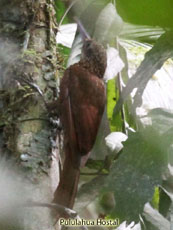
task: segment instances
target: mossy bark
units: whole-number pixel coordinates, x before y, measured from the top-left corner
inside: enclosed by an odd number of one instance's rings
[[[24,176],[29,182],[28,190],[32,196],[30,199],[42,201],[51,201],[52,196],[50,176],[50,170],[52,149],[49,140],[52,134],[49,119],[50,111],[47,110],[46,104],[56,99],[56,94],[58,78],[58,60],[56,50],[56,44],[55,37],[56,31],[54,6],[53,5],[54,0],[42,0],[38,1],[28,0],[1,0],[0,5],[0,154],[15,159]],[[53,229],[51,223],[48,218],[49,212],[43,208],[31,210],[31,208],[26,211],[25,218],[23,222],[22,229]],[[36,90],[27,83],[33,83],[37,85],[43,93],[42,98]]]

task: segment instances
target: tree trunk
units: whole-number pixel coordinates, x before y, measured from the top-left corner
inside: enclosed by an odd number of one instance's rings
[[[52,188],[50,167],[52,163],[52,152],[57,155],[57,149],[52,149],[49,139],[52,137],[52,128],[49,121],[50,113],[47,108],[46,104],[56,99],[57,79],[58,74],[57,70],[58,60],[57,62],[55,35],[56,31],[55,22],[56,20],[54,12],[53,0],[1,0],[0,5],[0,154],[6,157],[6,159],[14,159],[10,167],[18,166],[18,175],[25,180],[21,182],[23,186],[16,190],[20,193],[15,195],[20,200],[24,197],[32,200],[39,201],[50,202],[52,198]],[[17,227],[15,223],[10,223],[4,225],[3,229],[35,229],[33,230],[53,229],[52,223],[50,218],[50,210],[43,208],[25,208],[22,212],[22,216],[18,222]],[[40,93],[29,84],[34,83],[40,88],[43,93],[43,97],[38,94]],[[9,167],[5,159],[5,166]],[[54,139],[56,142],[56,136],[54,135]]]

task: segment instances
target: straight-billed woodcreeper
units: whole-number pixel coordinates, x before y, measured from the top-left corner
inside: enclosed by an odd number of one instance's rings
[[[107,63],[106,52],[102,45],[90,39],[86,39],[83,45],[81,59],[79,62],[69,67],[65,72],[60,84],[60,118],[64,131],[64,142],[65,159],[62,172],[60,176],[60,183],[54,195],[54,202],[70,208],[73,208],[75,198],[77,190],[80,172],[80,167],[84,166],[89,156],[91,150],[94,144],[103,113],[106,99],[103,77]]]

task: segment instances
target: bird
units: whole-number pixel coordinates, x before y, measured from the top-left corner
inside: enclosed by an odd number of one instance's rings
[[[84,167],[90,155],[91,150],[95,142],[99,126],[100,125],[106,102],[106,93],[103,78],[107,64],[107,58],[105,48],[100,44],[94,40],[89,38],[85,38],[83,44],[81,58],[79,62],[74,64],[67,68],[60,83],[59,107],[60,109],[60,120],[63,128],[64,138],[64,148],[65,158],[62,171],[60,174],[60,181],[56,190],[55,190],[53,202],[62,205],[71,209],[73,208],[77,192],[80,173],[80,168]]]

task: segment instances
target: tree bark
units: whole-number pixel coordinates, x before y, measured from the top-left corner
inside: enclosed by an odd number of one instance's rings
[[[16,164],[21,175],[24,180],[21,194],[31,200],[39,201],[50,202],[53,194],[51,185],[50,168],[52,161],[52,152],[57,155],[57,148],[52,149],[49,140],[52,136],[52,128],[49,121],[50,113],[45,105],[56,99],[58,72],[58,60],[56,52],[56,43],[55,39],[56,31],[56,21],[53,3],[53,0],[1,0],[0,5],[0,154],[9,159],[14,159],[12,167]],[[45,208],[27,208],[23,210],[22,217],[18,223],[16,229],[47,229],[53,229],[51,220],[49,210]],[[43,97],[29,84],[34,83],[40,88],[43,93]],[[14,223],[4,226],[4,229],[15,229]],[[56,133],[52,138],[56,141]]]

